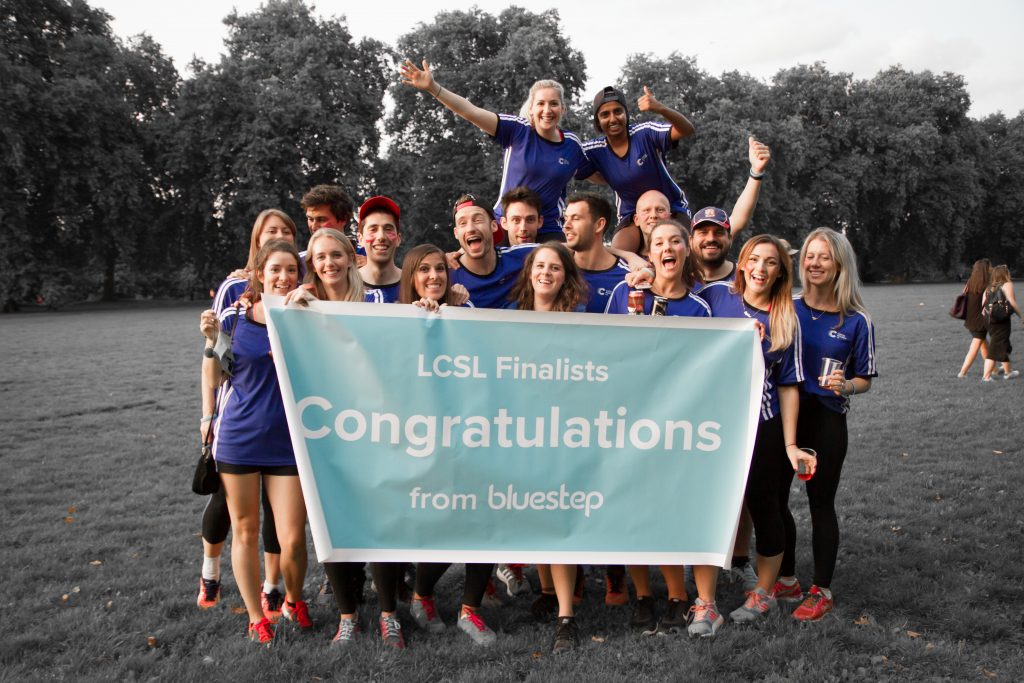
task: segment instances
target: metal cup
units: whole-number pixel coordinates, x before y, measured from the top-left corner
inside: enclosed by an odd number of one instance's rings
[[[821,360],[821,367],[819,375],[819,386],[826,389],[830,389],[829,379],[835,370],[844,370],[844,362],[832,358],[824,357]]]
[[[797,464],[797,476],[800,480],[807,481],[811,479],[815,468],[808,465],[807,461],[800,459]],[[816,466],[817,455],[815,449],[805,448],[801,448],[800,450],[814,458]]]

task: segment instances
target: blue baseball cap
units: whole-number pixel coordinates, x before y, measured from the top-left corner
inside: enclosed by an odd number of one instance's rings
[[[707,207],[694,213],[691,220],[691,230],[695,230],[700,225],[704,223],[713,223],[731,231],[731,226],[728,213],[723,209],[716,207]]]

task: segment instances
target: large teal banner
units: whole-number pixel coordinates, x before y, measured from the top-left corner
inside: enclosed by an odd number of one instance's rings
[[[322,561],[419,561],[626,564],[727,564],[730,556],[756,430],[764,373],[760,345],[752,321],[501,311],[444,307],[438,316],[407,305],[314,302],[309,308],[283,307],[279,298],[266,297],[271,341],[318,557]]]

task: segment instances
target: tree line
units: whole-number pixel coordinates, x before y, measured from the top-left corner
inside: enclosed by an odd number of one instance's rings
[[[586,138],[594,135],[583,55],[572,47],[555,10],[536,13],[513,7],[495,16],[478,9],[442,12],[389,45],[373,39],[354,40],[343,18],[318,18],[303,0],[272,0],[253,13],[227,15],[225,53],[215,64],[195,59],[182,75],[152,39],[144,35],[123,42],[110,31],[110,16],[80,0],[1,0],[3,53],[0,74],[5,106],[0,108],[0,299],[6,305],[36,300],[55,305],[85,299],[129,297],[201,297],[242,261],[254,217],[265,207],[278,207],[304,225],[298,198],[315,183],[340,183],[357,199],[384,193],[400,203],[405,245],[426,241],[452,246],[450,202],[464,191],[492,198],[500,184],[501,150],[471,125],[396,79],[398,58],[428,59],[444,86],[493,111],[517,113],[533,80],[552,77],[564,85],[572,110],[562,125]],[[668,159],[692,206],[732,205],[746,179],[746,138],[752,134],[772,146],[773,157],[749,234],[769,231],[797,243],[813,226],[844,229],[858,252],[863,278],[872,282],[957,276],[981,255],[1015,266],[1024,263],[1024,113],[971,118],[964,78],[952,73],[911,72],[895,65],[866,80],[830,71],[821,63],[782,69],[768,83],[734,71],[715,76],[700,69],[697,59],[675,53],[663,58],[641,53],[626,57],[617,85],[634,98],[648,85],[661,101],[687,115],[697,130]]]

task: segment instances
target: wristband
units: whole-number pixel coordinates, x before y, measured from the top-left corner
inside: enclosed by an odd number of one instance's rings
[[[205,346],[203,353],[204,357],[209,358],[215,358],[216,354],[213,346]]]
[[[756,173],[751,168],[749,172],[749,177],[756,180],[760,180],[765,176],[765,172]]]
[[[210,414],[212,415],[207,415],[202,417],[201,419],[201,423],[205,423],[213,421],[216,417],[216,414]]]

